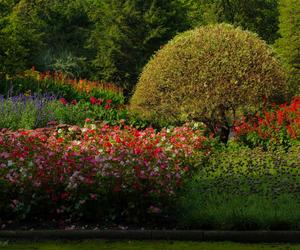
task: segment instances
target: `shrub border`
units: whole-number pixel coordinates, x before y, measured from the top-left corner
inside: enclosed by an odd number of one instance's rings
[[[187,241],[226,241],[250,243],[300,243],[300,231],[209,231],[187,230],[95,230],[35,230],[31,231],[0,231],[0,240],[28,240],[32,241],[55,240],[80,240],[95,239],[118,240],[164,240]]]

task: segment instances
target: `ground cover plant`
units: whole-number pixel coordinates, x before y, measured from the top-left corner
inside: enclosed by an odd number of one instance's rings
[[[258,147],[252,149],[244,145],[234,143],[230,143],[226,148],[222,148],[213,152],[206,163],[192,179],[182,193],[179,205],[178,214],[182,216],[181,223],[189,228],[198,228],[232,230],[253,230],[262,229],[267,230],[300,229],[300,199],[299,195],[300,185],[300,145],[299,142],[287,150],[283,147],[271,148],[266,151]]]

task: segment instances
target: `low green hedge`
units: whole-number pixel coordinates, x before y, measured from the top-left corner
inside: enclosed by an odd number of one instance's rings
[[[235,229],[239,230],[256,229],[300,229],[300,145],[298,144],[293,146],[287,151],[279,147],[265,151],[260,148],[251,149],[245,146],[232,144],[227,147],[220,150],[216,150],[210,157],[209,161],[204,165],[188,184],[181,193],[178,203],[179,224],[183,226],[195,228],[224,229]]]

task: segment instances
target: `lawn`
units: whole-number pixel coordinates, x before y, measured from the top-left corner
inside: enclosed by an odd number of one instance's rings
[[[92,241],[83,241],[85,242],[67,243],[58,242],[36,243],[9,243],[6,245],[4,244],[0,245],[0,249],[7,250],[101,250],[141,250],[139,249],[148,250],[178,250],[185,249],[194,250],[198,249],[205,250],[250,250],[254,249],[257,250],[261,249],[266,250],[296,250],[300,249],[300,245],[288,245],[266,244],[242,244],[225,242],[219,243],[207,243],[185,242],[142,242],[132,241],[120,242]]]

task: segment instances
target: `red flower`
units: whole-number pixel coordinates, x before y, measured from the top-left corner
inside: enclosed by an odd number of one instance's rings
[[[279,110],[277,114],[277,123],[280,125],[282,125],[285,117],[284,112],[285,111]]]
[[[68,101],[64,98],[60,98],[60,101],[63,105],[67,105],[68,103]]]
[[[76,105],[77,103],[77,99],[76,101],[75,99],[71,101],[71,103],[72,105]]]
[[[95,97],[91,96],[93,97],[90,97],[90,103],[93,105],[97,104],[97,100],[98,101]]]

